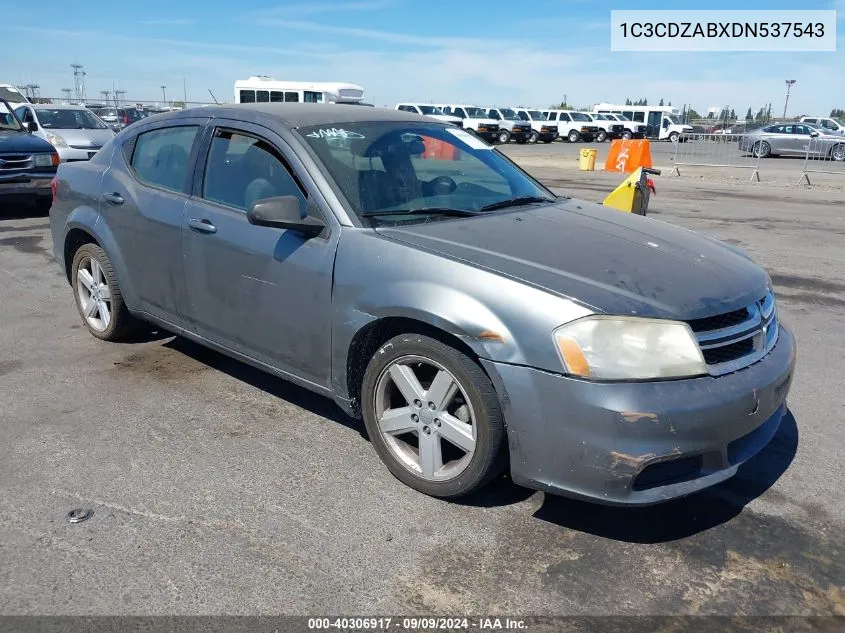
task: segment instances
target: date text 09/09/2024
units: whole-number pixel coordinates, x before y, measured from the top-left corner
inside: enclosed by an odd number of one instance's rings
[[[338,617],[330,618],[308,618],[308,629],[315,630],[360,632],[358,631],[370,631],[471,630],[481,631],[518,630],[526,630],[526,624],[524,620],[511,618],[487,617],[476,618],[458,617],[358,617],[348,618]]]

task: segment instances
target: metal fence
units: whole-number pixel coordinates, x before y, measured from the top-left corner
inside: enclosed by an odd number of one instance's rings
[[[807,145],[802,174],[799,183],[804,183],[812,185],[809,174],[836,174],[845,176],[845,135],[841,140],[829,137],[810,138]]]
[[[674,165],[671,173],[680,176],[680,166],[695,167],[699,166],[748,169],[753,170],[749,180],[760,182],[759,171],[760,157],[754,155],[752,149],[743,147],[742,139],[745,135],[737,134],[707,134],[687,133],[680,136],[675,144]]]

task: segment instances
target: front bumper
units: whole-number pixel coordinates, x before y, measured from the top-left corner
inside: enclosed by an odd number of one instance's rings
[[[781,324],[778,342],[769,354],[757,363],[726,376],[666,381],[630,383],[594,383],[522,366],[481,361],[494,380],[503,405],[508,432],[512,478],[517,484],[554,493],[607,504],[648,505],[688,495],[734,476],[739,465],[761,450],[773,437],[786,410],[785,400],[790,387],[795,363],[795,343],[792,333]]]
[[[498,130],[492,131],[480,131],[474,130],[473,132],[479,137],[491,144],[497,140],[499,132]]]
[[[528,139],[531,132],[531,128],[513,128],[510,133],[511,133],[511,139],[517,141],[524,141]]]
[[[0,174],[0,199],[7,197],[45,199],[51,198],[51,181],[55,175],[55,171],[47,172],[40,172],[30,171],[28,172],[19,172],[12,174]]]

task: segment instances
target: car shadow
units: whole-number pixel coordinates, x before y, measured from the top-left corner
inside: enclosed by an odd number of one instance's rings
[[[368,440],[363,422],[348,415],[329,397],[321,395],[245,363],[193,342],[177,335],[162,346],[185,355],[198,362],[258,389],[317,415],[329,419],[357,432]]]
[[[4,202],[0,208],[0,219],[4,220],[17,219],[44,218],[48,217],[48,213],[45,209],[40,207],[32,201],[26,200]]]
[[[734,477],[713,487],[685,498],[649,507],[622,507],[606,506],[548,495],[534,517],[567,528],[610,539],[632,543],[654,544],[668,542],[692,536],[725,523],[740,514],[745,506],[771,488],[793,461],[798,445],[798,428],[791,411],[787,411],[776,434],[766,447],[742,465]]]

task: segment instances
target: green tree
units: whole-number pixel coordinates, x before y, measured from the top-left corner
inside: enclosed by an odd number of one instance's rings
[[[641,105],[646,106],[648,105],[648,102],[646,98],[643,98],[642,101]]]
[[[752,120],[753,118],[752,110],[751,107],[749,107],[746,114],[745,119],[746,120]]]
[[[662,97],[659,102],[659,106],[664,106],[664,101]]]
[[[840,119],[845,118],[845,110],[837,108],[835,108],[831,110],[830,114],[830,118]]]
[[[700,114],[692,108],[687,109],[687,120],[699,120],[702,118]]]
[[[706,119],[714,119],[714,114],[712,111],[708,112]]]
[[[671,107],[672,105],[671,101],[669,101],[667,105]]]
[[[732,108],[730,112],[730,119],[732,120],[736,120],[737,117],[736,116],[735,110]]]
[[[625,105],[628,106],[632,105],[632,102],[630,98],[626,98]]]

